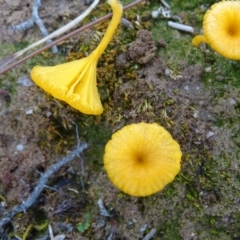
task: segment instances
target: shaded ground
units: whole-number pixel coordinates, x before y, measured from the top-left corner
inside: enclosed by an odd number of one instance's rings
[[[47,224],[51,224],[55,235],[64,234],[66,239],[142,239],[152,230],[157,230],[152,239],[195,240],[200,239],[240,239],[239,220],[239,102],[239,79],[240,70],[238,62],[230,61],[219,56],[205,46],[198,49],[190,46],[191,36],[167,28],[163,19],[151,20],[151,28],[148,20],[138,19],[136,13],[149,16],[151,5],[145,5],[143,13],[135,10],[125,15],[132,23],[135,30],[126,29],[121,26],[112,42],[99,63],[98,74],[99,89],[105,110],[101,117],[86,116],[55,100],[34,85],[29,78],[29,71],[33,65],[50,61],[52,64],[63,61],[63,57],[55,58],[50,52],[36,58],[31,62],[15,69],[0,78],[0,86],[11,98],[10,103],[6,95],[0,101],[0,195],[2,208],[8,211],[28,197],[40,177],[40,172],[44,172],[58,159],[68,154],[77,144],[74,121],[78,126],[80,139],[87,142],[89,147],[81,159],[75,159],[49,180],[48,186],[55,189],[46,188],[36,204],[25,214],[17,216],[4,230],[9,233],[9,239],[15,235],[28,239],[38,239],[47,234]],[[116,189],[108,179],[103,168],[102,159],[104,147],[113,132],[127,124],[140,121],[156,122],[164,126],[180,144],[183,152],[182,169],[176,180],[162,191],[149,197],[141,198],[130,197]],[[9,12],[0,12],[1,20],[1,31],[9,33],[2,36],[1,42],[10,41],[14,43],[38,38],[39,34],[36,27],[13,37],[9,26],[27,20],[31,11],[31,3],[23,1],[1,1]],[[61,23],[65,23],[65,16],[79,14],[75,7],[82,4],[73,1],[51,1],[52,7],[43,2],[42,17],[56,12],[53,18],[43,18],[50,32]],[[96,35],[91,33],[91,45],[88,40],[78,39],[82,47],[76,54],[77,46],[71,46],[67,59],[84,56],[85,52],[94,49],[98,41]],[[189,11],[194,15],[205,11],[193,2],[180,6],[186,23],[202,23],[195,21]],[[96,27],[97,32],[104,32],[106,25]],[[106,209],[99,207],[97,202],[101,198]],[[172,1],[173,9],[178,5],[178,1]],[[65,49],[67,43],[59,48]],[[108,11],[101,5],[101,10]],[[141,25],[136,24],[137,18]]]

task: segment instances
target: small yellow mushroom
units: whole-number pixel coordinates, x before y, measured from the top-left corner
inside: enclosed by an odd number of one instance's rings
[[[111,21],[102,40],[96,49],[88,56],[82,59],[54,66],[35,66],[31,72],[31,77],[36,84],[54,97],[64,101],[74,108],[86,114],[98,115],[102,113],[103,109],[96,84],[96,78],[97,62],[99,58],[104,51],[111,39],[121,19],[123,9],[121,3],[117,0],[109,0],[109,2],[113,11],[113,16]]]
[[[192,39],[192,44],[197,47],[201,42],[205,42],[209,44],[216,52],[225,57],[231,59],[236,60],[240,60],[240,1],[224,1],[224,0],[220,2],[212,5],[210,10],[207,11],[204,17],[203,24],[203,29],[204,35],[198,35]]]
[[[105,148],[104,161],[104,166],[108,176],[115,186],[124,192],[133,196],[147,196],[157,192],[164,188],[168,183],[172,182],[180,170],[182,153],[179,145],[163,127],[155,123],[151,124],[141,122],[143,123],[133,124],[126,126],[112,135],[112,139],[107,144]]]

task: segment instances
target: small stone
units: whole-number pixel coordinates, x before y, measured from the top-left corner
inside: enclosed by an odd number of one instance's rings
[[[157,18],[159,14],[159,11],[158,10],[154,10],[154,12],[153,10],[151,14],[152,18]]]
[[[23,76],[21,77],[17,80],[17,83],[22,86],[27,87],[31,86],[33,83],[27,76]]]
[[[34,114],[33,113],[33,109],[29,109],[24,112],[28,115]]]
[[[214,132],[210,131],[206,134],[206,137],[207,139],[213,136],[214,134]]]
[[[169,70],[171,69],[167,68],[165,70],[165,74],[166,76],[170,76],[171,71]]]
[[[198,110],[197,112],[196,110],[193,115],[194,118],[198,118],[199,114]]]
[[[19,144],[16,146],[16,150],[19,151],[23,151],[25,147],[23,146],[25,145]]]
[[[66,236],[63,234],[59,235],[58,235],[54,237],[54,240],[64,240]]]
[[[9,205],[4,201],[3,201],[0,203],[1,207],[5,208]]]
[[[124,27],[132,29],[134,29],[134,28],[130,21],[129,21],[125,18],[121,18],[121,23]]]
[[[237,102],[233,99],[230,99],[230,105],[235,105],[236,103]]]
[[[210,67],[206,67],[205,70],[205,72],[211,72],[212,69],[211,66]]]
[[[50,117],[52,114],[52,112],[48,111],[46,111],[45,114],[46,117]]]

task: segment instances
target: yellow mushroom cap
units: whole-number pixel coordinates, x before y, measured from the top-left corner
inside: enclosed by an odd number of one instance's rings
[[[134,196],[148,196],[164,188],[168,183],[172,182],[180,170],[182,153],[179,145],[163,127],[155,123],[151,124],[142,122],[137,124],[132,124],[124,127],[112,135],[112,139],[108,142],[105,148],[104,161],[104,166],[108,176],[115,186],[127,194]]]
[[[92,60],[88,55],[88,57],[78,60],[53,66],[36,66],[32,69],[31,73],[31,77],[37,85],[50,94],[54,97],[63,101],[67,102],[69,105],[85,114],[92,114],[97,115],[102,113],[103,109],[97,88],[96,75],[96,69],[97,61]]]
[[[203,29],[204,35],[199,35],[195,37],[192,42],[196,46],[201,42],[207,42],[216,52],[225,57],[230,59],[239,60],[240,58],[240,1],[222,1],[212,5],[210,10],[207,11],[204,17],[203,24]]]

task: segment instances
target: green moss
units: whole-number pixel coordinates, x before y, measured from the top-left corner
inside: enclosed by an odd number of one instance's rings
[[[81,125],[79,130],[81,134],[81,137],[88,143],[89,147],[85,155],[87,157],[90,168],[93,169],[98,170],[102,168],[103,163],[103,159],[104,149],[107,142],[110,138],[111,134],[111,130],[102,124],[103,125],[93,125],[85,126]]]
[[[173,240],[177,240],[182,239],[180,234],[179,233],[178,229],[180,228],[180,223],[178,218],[176,216],[175,218],[171,218],[171,219],[166,221],[158,227],[160,227],[160,229],[158,231],[159,239],[165,240],[169,240],[169,239]]]
[[[183,11],[192,11],[192,10],[194,11],[199,8],[201,4],[204,5],[210,6],[213,2],[215,2],[214,0],[210,1],[201,1],[195,0],[191,1],[183,0],[184,1],[180,0],[171,0],[173,1],[169,1],[174,11],[175,10],[179,11],[181,9]]]

